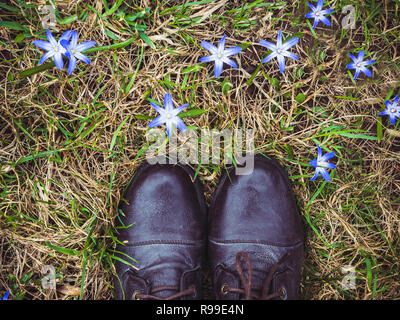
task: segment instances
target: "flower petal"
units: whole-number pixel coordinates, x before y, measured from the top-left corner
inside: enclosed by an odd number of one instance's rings
[[[335,9],[324,9],[326,10],[321,10],[320,13],[320,15],[324,15],[329,14],[335,11],[333,10]]]
[[[183,120],[178,116],[177,115],[174,119],[174,123],[176,126],[180,131],[184,131],[186,130],[186,126]]]
[[[166,124],[166,131],[169,138],[171,138],[171,134],[172,134],[174,130],[173,125],[171,121],[167,121]]]
[[[81,52],[86,50],[96,45],[96,41],[86,41],[82,43],[81,43],[76,46],[76,51]]]
[[[335,156],[335,152],[331,152],[326,154],[321,157],[320,161],[324,162],[327,161]]]
[[[312,19],[310,18],[315,18],[315,13],[313,12],[309,12],[304,16],[307,18]]]
[[[277,50],[277,46],[276,45],[272,43],[267,41],[262,40],[259,42],[262,46],[266,47],[272,51],[273,51]]]
[[[399,95],[396,95],[395,99],[394,100],[392,105],[396,107],[398,105],[399,99]]]
[[[364,51],[360,51],[358,55],[358,58],[357,58],[360,62],[364,59],[365,53]]]
[[[53,50],[53,47],[50,42],[45,41],[41,40],[36,40],[32,43],[36,46],[47,51]]]
[[[205,49],[209,51],[213,54],[217,54],[218,50],[217,47],[216,47],[212,44],[208,42],[204,41],[202,41],[200,45]]]
[[[229,56],[237,54],[241,52],[242,50],[242,48],[238,46],[234,47],[224,50],[224,56]]]
[[[164,105],[166,112],[170,112],[173,111],[174,107],[173,109],[173,101],[171,95],[168,93],[166,93],[164,97]]]
[[[189,106],[189,104],[185,104],[183,105],[182,105],[178,107],[173,110],[173,114],[176,116],[177,115],[181,112],[187,107]]]
[[[225,45],[225,43],[226,35],[224,35],[219,42],[218,49],[221,53],[224,49]]]
[[[315,18],[314,23],[312,29],[315,29],[317,26],[319,22],[319,18]]]
[[[364,66],[368,66],[376,62],[374,61],[376,60],[365,60],[367,61],[363,61],[362,64]]]
[[[234,63],[236,62],[226,57],[224,57],[223,56],[222,61],[235,69],[239,68],[238,67],[236,63]]]
[[[215,60],[215,56],[213,55],[208,55],[210,56],[206,56],[199,59],[200,62],[205,63],[210,62]]]
[[[64,39],[60,41],[61,46],[65,48],[67,52],[68,51],[69,51],[71,47],[71,46],[70,42]]]
[[[215,69],[214,73],[216,78],[219,78],[220,74],[221,75],[223,68],[223,61],[221,60],[216,60],[215,63]]]
[[[273,52],[266,57],[260,62],[265,63],[266,63],[273,59],[274,58],[278,55],[276,51]]]
[[[72,55],[70,55],[69,60],[68,69],[68,73],[70,76],[75,68],[76,68],[77,62],[76,58]]]
[[[318,0],[318,2],[316,8],[317,11],[321,11],[323,7],[324,3],[324,0]]]
[[[354,55],[350,54],[347,55],[352,59],[354,63],[357,63],[357,59],[358,60]]]
[[[394,125],[396,121],[396,116],[394,114],[390,113],[389,112],[389,116],[391,124]]]
[[[391,112],[389,110],[385,110],[377,114],[380,116],[383,115],[387,115]]]
[[[283,51],[282,54],[284,56],[295,60],[299,60],[299,57],[295,54],[288,51]]]
[[[388,109],[392,107],[392,103],[388,100],[385,101],[386,108],[388,108]]]
[[[330,175],[328,171],[324,168],[320,168],[320,172],[324,179],[328,182],[330,181]]]
[[[55,46],[56,48],[58,44],[57,42],[50,31],[50,30],[47,29],[46,32],[46,36],[48,40],[54,49]]]
[[[280,48],[282,47],[282,32],[280,29],[278,32],[277,43],[277,47]]]
[[[53,51],[49,51],[45,53],[41,58],[39,62],[40,65],[49,58],[53,56],[54,56],[55,52]]]
[[[322,150],[319,145],[317,145],[318,155],[318,160],[321,159],[322,155]]]
[[[335,169],[336,167],[336,165],[332,163],[327,162],[323,162],[322,165],[322,166],[326,168]]]
[[[331,24],[330,20],[326,17],[321,15],[319,20],[323,22],[325,25],[330,26],[331,26]]]
[[[283,73],[285,69],[285,60],[283,55],[277,55],[278,62],[280,70],[280,73]]]
[[[359,69],[367,76],[370,77],[372,76],[372,72],[367,68],[366,67],[363,67]]]
[[[317,159],[314,159],[310,161],[310,165],[315,168],[317,168]]]
[[[358,77],[360,73],[360,69],[358,68],[356,68],[355,76],[354,76],[353,80],[356,80]]]
[[[165,109],[164,109],[158,105],[154,103],[150,102],[151,106],[159,113],[162,115],[165,113]]]
[[[347,65],[346,68],[349,69],[355,69],[356,67],[355,63],[351,63]]]
[[[89,65],[90,65],[91,61],[88,57],[79,52],[75,52],[74,55],[76,58],[84,62]]]
[[[72,48],[76,48],[77,46],[78,39],[78,35],[77,31],[73,31],[72,34],[71,39],[70,43],[71,41],[71,46]]]
[[[163,116],[161,115],[159,116],[158,116],[149,123],[148,126],[151,128],[158,126],[159,126],[165,123],[165,120]]]
[[[63,69],[64,64],[62,56],[62,54],[58,52],[56,54],[55,52],[53,59],[54,57],[54,61],[57,68],[61,70]]]
[[[60,36],[59,43],[61,40],[65,40],[69,41],[70,40],[72,35],[72,31],[68,30],[69,31],[64,32],[61,37]]]
[[[306,4],[310,7],[313,12],[317,10],[316,9],[314,5],[310,3],[307,2]]]
[[[320,168],[316,168],[314,175],[310,180],[311,181],[313,181],[319,176],[320,172]]]
[[[293,38],[284,43],[281,47],[281,49],[285,51],[286,50],[287,50],[298,43],[299,39],[298,37],[293,37]]]
[[[389,113],[389,116],[391,124],[394,125],[396,122],[396,114],[392,113]]]
[[[66,49],[64,54],[68,60],[70,60],[72,55],[71,56],[71,52],[67,50]]]

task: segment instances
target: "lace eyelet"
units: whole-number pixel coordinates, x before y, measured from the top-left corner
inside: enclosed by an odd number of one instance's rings
[[[140,291],[136,291],[133,295],[133,300],[141,300],[141,299],[137,297],[140,293],[141,295],[141,292]]]
[[[227,288],[228,290],[229,285],[228,287],[228,284],[223,284],[221,288],[221,294],[223,295],[227,295],[228,293]]]
[[[285,288],[284,287],[280,287],[282,288],[279,288],[279,296],[282,300],[286,300],[287,298],[287,292]]]

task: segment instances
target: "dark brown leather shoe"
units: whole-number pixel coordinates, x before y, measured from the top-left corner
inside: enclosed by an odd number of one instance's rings
[[[116,225],[119,231],[118,240],[126,245],[117,245],[117,250],[121,252],[118,257],[137,266],[139,270],[133,268],[127,264],[120,261],[115,262],[117,274],[115,281],[115,292],[118,299],[201,299],[201,273],[205,260],[206,230],[207,213],[201,186],[197,179],[192,183],[193,172],[189,167],[181,165],[150,165],[146,163],[139,169],[124,196],[125,201],[121,203]],[[128,257],[135,259],[137,263],[132,262]]]
[[[299,299],[300,276],[303,257],[303,229],[295,198],[290,186],[286,171],[275,161],[269,160],[262,156],[256,155],[254,165],[254,171],[249,175],[237,176],[233,167],[222,176],[212,201],[209,214],[209,258],[213,279],[213,289],[216,299]]]

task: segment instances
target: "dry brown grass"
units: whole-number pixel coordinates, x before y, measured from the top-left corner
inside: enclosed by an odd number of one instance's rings
[[[139,37],[127,48],[91,54],[92,66],[80,65],[71,78],[55,69],[37,74],[25,79],[17,79],[17,73],[38,65],[39,52],[32,44],[33,37],[15,44],[16,31],[0,27],[1,60],[0,155],[0,295],[7,289],[13,290],[10,298],[23,296],[27,299],[67,299],[78,296],[84,270],[83,299],[111,299],[113,269],[109,262],[114,244],[112,227],[122,191],[144,158],[140,151],[146,147],[145,135],[149,120],[137,120],[135,115],[156,115],[147,98],[161,102],[165,92],[171,92],[176,103],[187,102],[194,108],[207,110],[202,116],[184,119],[187,125],[199,128],[252,128],[256,132],[256,150],[278,159],[288,170],[300,205],[306,232],[306,253],[301,291],[304,299],[400,299],[399,260],[400,132],[383,117],[383,140],[379,141],[342,136],[334,126],[349,130],[365,130],[364,135],[377,136],[377,115],[390,91],[398,92],[400,71],[398,2],[379,6],[379,14],[365,25],[358,19],[357,28],[348,32],[340,40],[341,0],[331,3],[339,10],[332,16],[333,28],[317,27],[318,41],[314,38],[305,22],[302,4],[281,5],[276,8],[256,7],[246,13],[254,27],[241,30],[237,29],[237,13],[229,10],[241,7],[245,1],[226,1],[224,5],[210,3],[189,7],[178,17],[179,9],[161,15],[162,11],[180,2],[138,1],[138,8],[152,8],[145,21],[148,27],[146,33],[155,43],[157,49],[151,49]],[[211,64],[189,74],[186,82],[192,86],[182,89],[185,68],[198,64],[198,59],[207,53],[192,42],[217,42],[223,34],[227,35],[227,47],[249,42],[249,47],[235,58],[239,66],[239,70],[225,69],[220,80],[213,78]],[[264,64],[250,85],[246,84],[267,51],[257,44],[261,39],[275,41],[279,28],[287,37],[299,31],[305,33],[293,51],[301,58],[298,62],[290,61],[284,74],[280,75],[276,62]],[[79,30],[80,39],[95,39],[100,46],[114,43],[104,31],[107,26],[121,42],[135,34],[119,19],[102,20],[89,8],[85,22],[78,20],[61,28]],[[331,182],[323,186],[322,178],[310,183],[312,171],[308,163],[316,154],[316,141],[337,154],[337,169]],[[362,47],[378,62],[372,67],[373,77],[371,81],[362,76],[354,84],[346,73],[346,54]],[[68,17],[89,4],[99,12],[104,12],[102,0],[85,1],[71,0],[68,5],[58,5],[61,17]],[[209,200],[222,169],[208,164],[199,170]],[[42,265],[55,265],[59,277],[56,291],[41,289]],[[343,265],[354,265],[357,271],[357,289],[347,291],[340,289]],[[19,23],[29,27],[32,36],[41,30],[38,12],[29,8],[25,17],[15,17]],[[128,95],[122,91],[137,67],[143,45],[143,60]],[[127,117],[114,146],[114,155],[110,157],[109,148],[117,128]],[[359,4],[359,12],[364,22],[370,14],[368,4]],[[232,86],[227,95],[221,94],[221,82],[227,78]],[[46,243],[73,250],[68,255],[52,249]],[[183,23],[183,19],[205,17],[201,24]],[[266,76],[279,79],[279,88],[272,86]],[[301,91],[307,99],[300,105],[295,99]],[[338,96],[350,96],[358,100],[343,99]],[[66,137],[60,127],[72,134]],[[34,154],[40,154],[34,159],[25,159]],[[169,86],[164,80],[178,85]]]

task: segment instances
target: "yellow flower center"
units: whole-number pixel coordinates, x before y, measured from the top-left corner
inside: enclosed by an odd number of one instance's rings
[[[357,66],[360,67],[361,65],[361,63],[358,63]]]
[[[72,53],[75,53],[77,51],[74,49],[73,48]]]
[[[316,15],[319,16],[320,14],[320,12],[316,12]]]
[[[172,117],[173,116],[169,113],[168,112],[166,116],[168,119]]]
[[[54,47],[54,51],[58,51],[58,47]]]
[[[395,113],[396,111],[395,107],[394,109],[393,107],[391,110],[392,113]]]
[[[218,57],[221,58],[222,56],[221,52],[220,54],[219,52]]]
[[[278,49],[278,53],[281,53],[282,51],[282,49]]]

